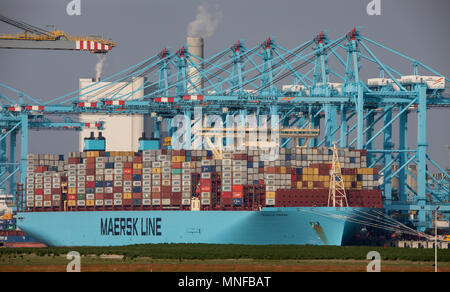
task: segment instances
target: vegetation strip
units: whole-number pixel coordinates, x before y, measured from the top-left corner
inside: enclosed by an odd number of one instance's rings
[[[201,260],[214,259],[249,259],[272,260],[304,260],[313,259],[366,260],[367,254],[371,251],[376,251],[380,253],[382,260],[430,261],[434,261],[434,249],[420,249],[366,246],[352,246],[340,247],[336,246],[288,245],[272,245],[268,246],[264,245],[259,246],[249,245],[224,245],[202,244],[151,244],[149,245],[137,245],[114,247],[59,247],[37,248],[8,248],[0,249],[0,256],[9,255],[34,254],[40,256],[57,256],[66,254],[71,251],[76,251],[85,256],[90,255],[120,255],[130,259],[142,257],[147,257],[155,259],[176,259],[190,260],[197,259]],[[438,250],[438,256],[439,262],[450,262],[450,250]]]

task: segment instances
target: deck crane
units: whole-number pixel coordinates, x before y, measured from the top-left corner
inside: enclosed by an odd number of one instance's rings
[[[91,37],[93,36],[84,37],[72,36],[61,30],[48,31],[9,17],[0,14],[0,21],[8,24],[23,30],[23,33],[13,34],[0,34],[0,48],[9,49],[33,49],[56,50],[75,50],[88,51],[92,53],[101,53],[105,54],[115,47],[115,43],[109,40],[104,39],[100,37]]]

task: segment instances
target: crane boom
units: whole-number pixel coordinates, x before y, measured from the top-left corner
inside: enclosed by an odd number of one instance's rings
[[[5,16],[0,14],[0,21],[21,29],[25,32],[17,34],[4,34],[0,35],[0,48],[13,49],[36,49],[59,50],[80,50],[89,51],[92,53],[106,53],[112,49],[115,45],[114,42],[98,37],[73,37],[61,30],[48,31]]]

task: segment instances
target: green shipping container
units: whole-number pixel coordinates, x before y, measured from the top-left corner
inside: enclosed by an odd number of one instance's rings
[[[182,169],[172,169],[172,174],[182,174]]]
[[[12,231],[16,230],[16,225],[7,225],[6,231],[7,230],[8,231]]]

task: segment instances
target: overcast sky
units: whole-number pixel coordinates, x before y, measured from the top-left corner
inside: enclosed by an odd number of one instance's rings
[[[381,0],[381,16],[369,16],[366,12],[366,7],[370,0],[230,0],[223,1],[171,0],[81,0],[81,16],[68,16],[65,9],[70,0],[1,0],[0,13],[42,28],[52,24],[72,35],[101,35],[116,42],[117,46],[107,56],[104,64],[103,77],[113,74],[155,54],[165,47],[175,50],[184,45],[189,23],[194,20],[199,5],[206,2],[213,2],[216,11],[221,17],[213,34],[205,39],[205,56],[209,56],[229,46],[239,39],[245,39],[248,48],[260,43],[269,36],[274,36],[276,41],[286,48],[292,48],[310,39],[320,31],[327,30],[331,40],[358,26],[363,34],[424,63],[446,76],[450,76],[450,40],[449,35],[450,23],[449,18],[450,0]],[[78,78],[95,76],[95,65],[99,57],[86,52],[65,51],[11,50],[2,49],[0,53],[0,81],[33,97],[43,100],[48,100],[78,89]],[[428,129],[429,151],[434,159],[441,162],[441,166],[448,167],[448,147],[450,143],[449,124],[449,110],[429,110]],[[77,150],[77,133],[41,131],[30,133],[30,153],[64,153]],[[411,67],[405,62],[399,62],[399,57],[387,56],[383,61],[405,73],[410,73]],[[411,115],[409,140],[411,148],[416,144],[415,119]],[[21,31],[4,23],[0,23],[0,33],[16,33]]]

